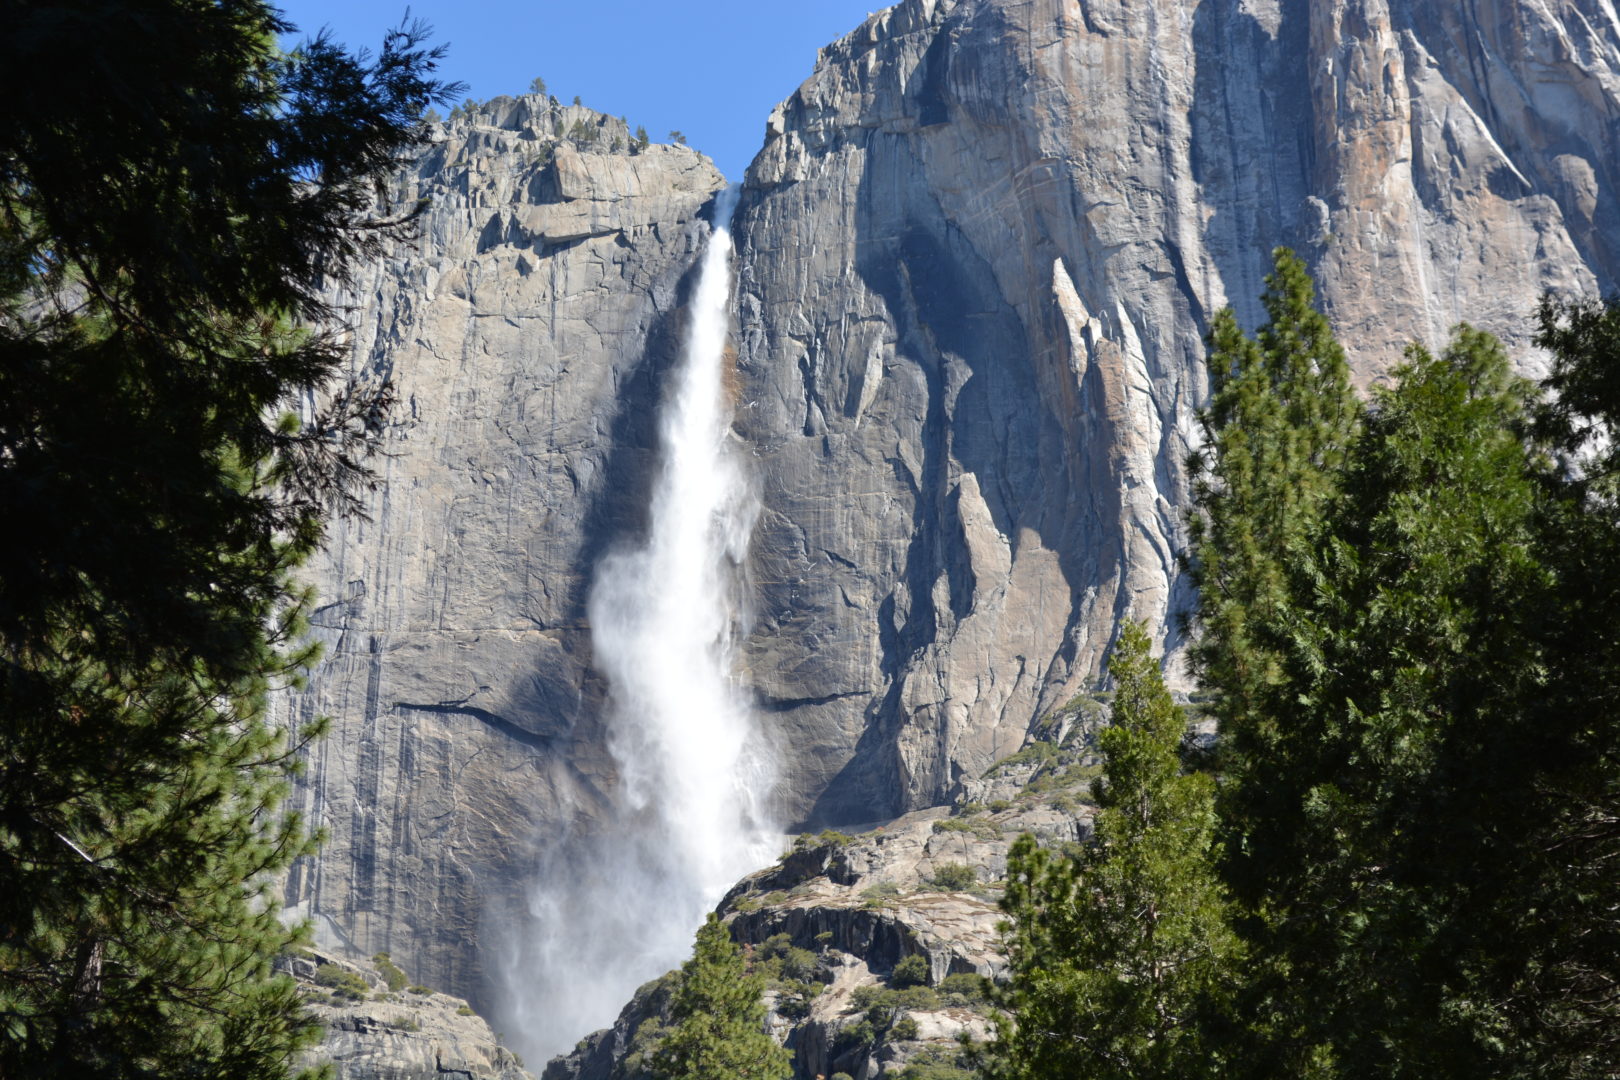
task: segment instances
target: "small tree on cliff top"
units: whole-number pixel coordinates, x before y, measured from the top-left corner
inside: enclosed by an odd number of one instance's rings
[[[791,1073],[790,1054],[765,1032],[764,974],[750,971],[740,950],[732,941],[726,927],[713,913],[697,934],[693,957],[682,966],[680,984],[672,998],[670,1027],[652,1058],[650,1074],[658,1080],[785,1080]]]

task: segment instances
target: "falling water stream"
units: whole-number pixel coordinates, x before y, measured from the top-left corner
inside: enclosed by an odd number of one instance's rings
[[[733,645],[739,614],[735,581],[758,511],[757,499],[729,444],[731,411],[724,384],[730,296],[730,217],[736,193],[721,195],[690,307],[684,350],[661,410],[658,472],[652,487],[648,534],[643,544],[602,559],[588,599],[595,664],[608,683],[609,748],[617,764],[618,784],[606,819],[542,871],[530,899],[535,932],[508,974],[508,1037],[539,1060],[570,1049],[578,1037],[610,1023],[638,985],[681,963],[704,916],[736,879],[772,859],[781,834],[769,823],[764,801],[772,779],[770,761],[733,673]]]

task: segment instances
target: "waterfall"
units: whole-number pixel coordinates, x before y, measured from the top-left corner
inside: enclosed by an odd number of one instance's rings
[[[639,984],[677,966],[688,956],[696,929],[731,883],[775,857],[781,832],[772,829],[764,804],[772,779],[769,759],[732,672],[734,636],[739,617],[735,581],[758,511],[757,500],[729,444],[731,410],[724,385],[730,292],[730,216],[737,196],[730,189],[720,197],[691,303],[684,350],[661,410],[658,472],[652,488],[648,535],[640,547],[614,552],[601,560],[588,600],[595,665],[608,682],[609,749],[617,764],[618,782],[608,814],[574,844],[554,842],[529,899],[535,932],[509,960],[506,1035],[539,1062],[570,1049],[578,1037],[610,1024]]]

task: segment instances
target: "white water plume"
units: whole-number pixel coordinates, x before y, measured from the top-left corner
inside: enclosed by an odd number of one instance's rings
[[[730,291],[730,215],[736,195],[722,194],[691,302],[684,350],[660,415],[660,465],[652,490],[648,535],[642,547],[612,553],[601,562],[588,599],[595,664],[609,686],[609,748],[617,764],[618,782],[608,819],[572,844],[556,840],[530,899],[535,936],[509,958],[507,1036],[540,1060],[569,1049],[581,1035],[610,1024],[638,985],[683,962],[706,913],[736,879],[774,858],[780,834],[771,827],[763,804],[772,780],[769,759],[732,672],[737,609],[734,583],[757,516],[758,502],[728,444],[731,411],[724,384]]]

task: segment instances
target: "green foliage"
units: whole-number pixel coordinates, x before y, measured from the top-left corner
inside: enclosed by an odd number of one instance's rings
[[[315,977],[316,984],[328,988],[333,992],[333,996],[353,1000],[364,1000],[370,994],[370,985],[359,974],[334,964],[322,963],[317,966]]]
[[[1519,783],[1493,759],[1504,736],[1511,740],[1513,703],[1535,692],[1542,665],[1514,610],[1530,611],[1551,582],[1531,551],[1535,494],[1526,447],[1519,437],[1524,395],[1495,340],[1464,326],[1439,359],[1414,345],[1393,389],[1379,393],[1312,550],[1301,557],[1314,588],[1295,601],[1280,670],[1283,691],[1267,702],[1265,717],[1276,729],[1267,759],[1242,761],[1230,818],[1247,854],[1240,871],[1265,881],[1267,918],[1256,938],[1280,975],[1266,993],[1294,1023],[1273,1034],[1272,1049],[1294,1061],[1329,1053],[1340,1075],[1432,1076],[1498,1071],[1501,1019],[1477,996],[1471,960],[1455,951],[1458,906],[1467,904],[1473,865],[1492,858],[1496,803]],[[1450,778],[1471,773],[1508,785],[1485,794],[1475,782],[1460,786]]]
[[[864,1008],[864,1017],[855,1023],[841,1028],[834,1037],[832,1044],[832,1057],[836,1059],[856,1050],[864,1051],[884,1043],[915,1040],[918,1034],[918,1026],[915,1020],[906,1014],[907,1007],[892,992],[874,996]]]
[[[1034,776],[1024,787],[1022,795],[1035,796],[1055,793],[1059,796],[1088,791],[1098,775],[1100,769],[1094,764],[1083,762],[1073,762],[1066,764],[1058,763]]]
[[[907,1065],[891,1074],[896,1080],[973,1080],[975,1073],[956,1064],[941,1064],[925,1062]]]
[[[864,1018],[855,1023],[838,1029],[831,1043],[831,1055],[835,1060],[855,1050],[863,1050],[874,1045],[879,1037],[870,1020]]]
[[[654,1016],[643,1021],[636,1029],[621,1065],[620,1071],[624,1077],[635,1078],[648,1075],[652,1056],[664,1038],[666,1030],[662,1017]],[[583,1040],[576,1050],[583,1050],[587,1044]]]
[[[849,1010],[854,1011],[864,1012],[884,998],[886,994],[891,993],[886,988],[876,985],[866,985],[855,988],[849,998]]]
[[[319,38],[286,55],[273,44],[287,27],[265,3],[66,1],[9,10],[0,79],[19,111],[0,136],[0,507],[17,526],[0,531],[0,927],[0,1076],[284,1078],[293,1052],[315,1034],[291,980],[271,975],[271,959],[303,933],[283,927],[269,885],[312,845],[298,819],[279,810],[300,741],[318,734],[318,724],[289,739],[266,716],[267,691],[299,677],[315,651],[300,644],[309,600],[289,574],[317,545],[330,512],[354,508],[392,393],[382,381],[330,392],[347,354],[336,325],[322,292],[404,230],[417,207],[377,205],[378,185],[428,137],[420,112],[450,89],[427,78],[435,62],[419,25],[395,31],[371,61]],[[289,401],[329,401],[301,425],[284,414]],[[94,78],[37,80],[37,72],[94,71]]]
[[[1067,814],[1078,815],[1084,807],[1083,801],[1074,795],[1066,792],[1051,797],[1046,804],[1051,808]]]
[[[850,996],[849,1010],[863,1013],[861,1020],[840,1030],[833,1040],[833,1059],[855,1050],[865,1050],[882,1043],[916,1040],[919,1026],[908,1013],[915,1010],[927,1011],[940,1008],[940,1000],[935,991],[924,985],[910,985],[903,989],[891,989],[878,986],[859,986]]]
[[[945,862],[937,864],[934,868],[930,883],[933,888],[942,891],[952,892],[969,890],[978,884],[976,871],[971,866],[961,863]]]
[[[677,130],[670,130],[668,137],[671,142],[682,146],[686,145],[686,138],[683,133]]]
[[[980,975],[969,973],[953,973],[945,977],[938,986],[938,992],[944,1004],[973,1007],[987,1002],[987,980]]]
[[[827,977],[820,960],[814,952],[793,945],[789,934],[779,933],[768,938],[755,949],[754,956],[756,970],[762,972],[769,981],[824,981]]]
[[[541,77],[537,76],[530,82],[529,93],[533,95],[545,96],[548,92],[546,81]]]
[[[457,1008],[456,1015],[461,1016],[472,1016],[477,1014],[469,1005],[462,1005]]]
[[[824,847],[837,849],[849,846],[856,842],[856,838],[852,835],[831,829],[825,829],[818,834],[803,833],[796,836],[794,843],[794,851],[804,851]]]
[[[930,987],[919,984],[891,991],[893,1002],[900,1008],[910,1011],[929,1011],[941,1007],[941,1001],[937,991]]]
[[[904,1067],[890,1074],[897,1080],[970,1080],[975,1075],[967,1068],[968,1062],[960,1049],[929,1046],[912,1056]]]
[[[1076,725],[1068,730],[1061,742],[1055,741],[1066,718],[1093,713],[1100,720],[1108,694],[1092,694],[1078,696],[1069,705],[1046,717],[1035,741],[989,768],[983,775],[987,778],[1005,775],[1010,769],[1033,766],[1018,796],[1020,802],[1031,805],[1045,795],[1047,802],[1055,808],[1076,814],[1089,799],[1089,789],[1098,772],[1089,738],[1094,725]],[[936,831],[972,831],[982,839],[999,838],[1000,829],[992,822],[935,825]],[[990,803],[990,809],[999,812],[1012,808],[1011,800],[999,799]]]
[[[1292,334],[1245,342],[1228,321],[1217,326],[1217,400],[1208,418],[1211,454],[1199,497],[1209,515],[1196,531],[1204,637],[1198,662],[1222,728],[1222,823],[1250,956],[1240,1036],[1226,1052],[1253,1076],[1517,1077],[1613,1075],[1619,1066],[1620,890],[1602,867],[1620,855],[1620,839],[1591,823],[1616,820],[1620,727],[1614,720],[1620,563],[1612,468],[1620,321],[1614,305],[1543,303],[1540,343],[1553,354],[1554,402],[1538,404],[1491,337],[1463,325],[1440,357],[1416,345],[1369,410],[1346,410],[1339,381],[1301,370],[1276,343],[1322,337],[1296,301],[1309,290],[1296,276],[1289,292]]]
[[[864,888],[860,894],[863,901],[863,906],[868,909],[877,909],[885,906],[891,901],[902,895],[902,891],[897,883],[890,881],[883,881]]]
[[[1082,738],[1106,717],[1106,713],[1111,694],[1106,691],[1078,694],[1059,708],[1041,717],[1033,732],[1044,741],[1055,741],[1059,732],[1068,729],[1062,740],[1066,743],[1077,738]]]
[[[934,821],[932,831],[939,833],[957,832],[972,835],[981,839],[998,839],[1001,835],[1001,828],[995,823],[985,819],[976,819],[969,817],[949,817]]]
[[[1032,764],[1038,767],[1057,761],[1059,755],[1059,748],[1055,743],[1047,741],[1036,741],[992,765],[984,774],[985,778],[991,778],[1015,767]]]
[[[925,985],[929,982],[930,973],[929,966],[926,957],[920,954],[912,954],[901,959],[895,966],[889,978],[890,985],[896,988]]]
[[[406,987],[408,979],[404,972],[392,962],[390,954],[386,952],[380,952],[372,958],[390,991],[397,992]]]
[[[432,995],[435,991],[424,985],[416,984],[408,987],[408,992],[415,995],[428,996]]]
[[[635,134],[635,139],[633,146],[637,152],[647,149],[650,145],[650,138],[644,126],[638,125]]]
[[[940,1008],[941,1000],[937,991],[923,984],[908,983],[898,988],[869,985],[856,988],[850,996],[849,1009],[871,1013],[879,1009],[884,1014],[917,1010],[926,1011]]]
[[[783,980],[776,983],[776,987],[779,991],[776,1007],[776,1011],[782,1016],[791,1020],[801,1020],[809,1016],[814,1000],[823,992],[824,986],[821,982],[792,980]]]
[[[1552,355],[1548,397],[1534,411],[1535,431],[1555,461],[1541,476],[1548,500],[1537,530],[1546,560],[1556,568],[1555,589],[1545,597],[1556,616],[1544,621],[1554,678],[1525,705],[1520,740],[1502,750],[1502,760],[1520,766],[1518,791],[1527,793],[1522,809],[1513,862],[1518,869],[1503,896],[1490,901],[1495,922],[1480,935],[1512,925],[1512,939],[1530,945],[1535,992],[1504,995],[1511,1022],[1546,1074],[1584,1077],[1620,1073],[1620,893],[1612,867],[1620,863],[1620,831],[1602,824],[1620,821],[1620,648],[1620,364],[1620,296],[1606,302],[1542,300],[1536,343]]]
[[[1176,754],[1182,731],[1181,714],[1169,697],[1141,626],[1123,626],[1109,670],[1117,685],[1113,722],[1100,736],[1106,764],[1097,794],[1096,842],[1078,859],[1052,856],[1027,835],[1016,842],[1009,858],[1009,883],[1002,903],[1011,979],[992,996],[1008,1013],[997,1020],[997,1038],[984,1057],[986,1075],[996,1080],[1048,1077],[1166,1078],[1216,1075],[1219,1069],[1197,1022],[1219,1014],[1225,993],[1223,981],[1237,953],[1213,865],[1214,789],[1206,776],[1182,774]]]
[[[669,1026],[651,1057],[649,1073],[660,1080],[784,1080],[791,1074],[790,1055],[765,1033],[764,975],[748,972],[741,952],[731,939],[724,925],[712,914],[698,934],[693,956],[681,969],[681,983],[672,996]]]
[[[1201,592],[1198,622],[1203,634],[1191,655],[1206,686],[1220,690],[1212,708],[1237,761],[1267,761],[1275,733],[1261,712],[1281,680],[1281,656],[1289,631],[1285,619],[1292,598],[1310,587],[1300,572],[1362,414],[1349,385],[1347,364],[1325,318],[1313,306],[1314,290],[1299,258],[1278,248],[1263,302],[1270,319],[1254,340],[1243,335],[1230,309],[1218,314],[1209,335],[1209,365],[1214,391],[1209,408],[1200,414],[1206,446],[1189,461],[1201,514],[1192,521],[1194,555],[1189,569]]]

